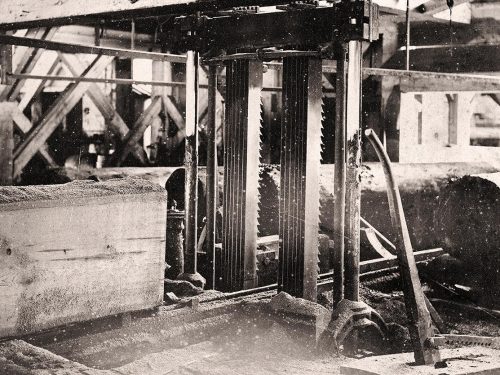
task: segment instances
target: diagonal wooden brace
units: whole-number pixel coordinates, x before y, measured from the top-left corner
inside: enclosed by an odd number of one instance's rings
[[[127,135],[124,139],[124,145],[121,151],[117,151],[116,154],[118,155],[115,161],[116,166],[120,166],[124,162],[126,158],[142,137],[145,130],[160,113],[162,110],[162,99],[159,95],[153,98],[153,99],[150,105],[142,114],[130,130]]]
[[[22,170],[40,148],[47,140],[67,114],[81,98],[88,88],[89,83],[85,82],[78,82],[80,83],[70,84],[52,105],[45,115],[38,126],[32,130],[24,140],[17,148],[14,153],[14,171],[13,173],[15,177],[20,175]],[[114,58],[107,56],[98,56],[88,67],[82,74],[82,76],[89,77],[99,76],[104,69]]]
[[[96,83],[90,84],[86,93],[102,114],[111,131],[120,137],[120,140],[125,141],[129,131],[128,127],[113,106],[109,98],[102,91]],[[84,71],[84,66],[78,57],[74,55],[59,53],[59,57],[71,74],[76,75]],[[140,161],[144,166],[147,162],[143,148],[137,144],[133,144],[130,148],[130,150],[136,159]]]

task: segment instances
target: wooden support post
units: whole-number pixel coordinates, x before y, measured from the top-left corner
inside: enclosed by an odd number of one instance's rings
[[[334,184],[334,236],[333,234],[334,244],[333,285],[333,298],[334,304],[339,303],[344,297],[344,248],[345,199],[346,195],[345,185],[346,181],[345,155],[346,145],[346,113],[347,91],[347,44],[342,44],[338,46],[337,55],[336,97],[335,136],[335,148],[334,153],[335,161]]]
[[[458,145],[458,94],[448,94],[446,95],[448,102],[449,109],[448,124],[448,145]]]
[[[220,259],[216,259],[216,277],[217,289],[225,291],[233,291],[252,288],[257,285],[256,263],[258,203],[260,138],[261,116],[261,96],[263,67],[260,61],[238,60],[228,62],[226,69],[226,119],[224,131],[224,171],[225,185],[223,203],[223,232],[222,247]]]
[[[213,271],[212,278],[212,288],[215,288],[215,252],[216,230],[216,219],[218,191],[217,178],[217,146],[216,129],[217,89],[217,66],[210,66],[208,76],[208,97],[207,142],[207,177],[206,184],[207,188],[206,197],[206,213],[207,217],[206,226],[207,232],[206,243],[207,253],[212,255],[212,267]]]
[[[321,147],[321,124],[322,76],[320,59],[301,57],[283,58],[283,118],[281,130],[281,161],[279,266],[278,271],[278,290],[286,292],[296,297],[304,298],[313,301],[317,299],[319,210],[319,174]]]
[[[362,112],[361,108],[362,60],[362,47],[360,41],[349,41],[348,47],[347,90],[346,117],[346,186],[345,251],[345,298],[354,301],[359,301],[359,277],[360,247],[360,223],[361,189],[360,173],[361,163],[361,121]]]
[[[13,181],[13,160],[14,138],[13,129],[14,123],[13,118],[13,114],[16,109],[16,104],[3,102],[0,105],[0,185],[12,185]]]
[[[7,73],[12,72],[12,45],[0,45],[0,85],[11,85],[12,81]]]
[[[186,122],[185,165],[185,224],[184,273],[178,277],[181,279],[187,280],[200,287],[204,287],[206,281],[202,276],[197,273],[197,217],[198,193],[198,99],[199,89],[198,84],[199,56],[197,52],[192,51],[188,51],[186,65]]]

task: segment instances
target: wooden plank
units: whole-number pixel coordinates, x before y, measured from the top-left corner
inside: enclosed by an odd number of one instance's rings
[[[109,97],[104,94],[97,84],[94,83],[89,85],[86,93],[102,114],[111,131],[112,132],[120,137],[120,140],[124,141],[129,133],[129,129],[122,118],[114,108]],[[67,69],[74,75],[80,75],[85,69],[84,65],[76,55],[58,53],[59,57]],[[133,144],[131,151],[138,161],[143,165],[147,164],[143,148],[137,144]]]
[[[360,250],[360,233],[361,179],[360,175],[361,163],[361,120],[362,112],[361,108],[362,60],[362,46],[360,41],[349,41],[348,46],[347,87],[346,120],[346,203],[345,236],[345,298],[354,301],[359,301],[359,272]]]
[[[154,97],[149,107],[146,109],[135,123],[124,140],[124,144],[123,149],[119,152],[119,156],[116,160],[116,166],[120,166],[124,162],[126,158],[143,135],[146,128],[151,125],[154,120],[159,114],[162,110],[162,98],[158,96]]]
[[[14,176],[18,176],[24,167],[43,144],[44,144],[66,115],[74,106],[87,90],[89,84],[85,83],[69,85],[66,89],[52,105],[38,126],[25,139],[17,148],[14,155]],[[84,76],[96,76],[100,74],[113,58],[106,56],[99,56],[94,61],[82,74]]]
[[[30,187],[0,187],[0,271],[0,337],[25,334],[69,323],[90,320],[109,315],[149,308],[162,305],[166,216],[167,206],[164,188],[146,181],[124,179],[120,181],[96,183],[90,181],[57,185]]]
[[[13,111],[13,118],[14,122],[19,130],[24,134],[28,134],[32,128],[32,124],[30,120],[26,117],[19,107],[15,107],[17,108]],[[48,166],[53,167],[57,167],[58,165],[54,158],[51,155],[49,146],[45,142],[38,151],[38,153],[47,164]]]
[[[116,57],[140,58],[154,60],[175,62],[176,63],[185,63],[185,57],[181,55],[177,55],[151,52],[145,52],[136,50],[104,47],[89,45],[77,44],[73,44],[43,40],[25,37],[18,37],[10,35],[4,35],[0,34],[0,44],[20,45],[24,46],[51,50],[60,51],[66,53],[78,53],[104,55]]]
[[[0,185],[12,185],[13,181],[13,160],[14,140],[13,125],[14,127],[13,114],[17,106],[13,103],[2,102],[0,105]]]

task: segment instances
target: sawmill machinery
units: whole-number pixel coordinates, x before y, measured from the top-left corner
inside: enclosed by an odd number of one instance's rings
[[[261,95],[264,65],[272,65],[281,70],[283,117],[281,128],[278,290],[313,301],[317,299],[319,208],[319,169],[321,161],[322,115],[322,66],[335,63],[336,71],[334,209],[334,253],[333,294],[335,306],[331,336],[336,339],[343,338],[354,328],[374,327],[383,334],[386,326],[378,314],[359,300],[361,120],[362,44],[378,39],[378,6],[367,0],[345,1],[305,1],[268,8],[242,7],[220,12],[199,13],[176,18],[162,37],[165,49],[187,51],[193,58],[193,72],[202,65],[209,66],[209,109],[208,133],[210,146],[207,161],[207,242],[213,249],[216,205],[215,100],[219,68],[225,68],[225,114],[223,152],[224,177],[222,237],[222,248],[215,256],[215,288],[227,293],[257,287],[257,269],[256,262],[259,192],[259,164],[261,117]],[[196,112],[192,121],[186,121],[186,201],[196,202],[196,145]],[[437,359],[435,348],[427,344],[430,336],[430,319],[423,319],[424,329],[417,330],[421,315],[408,315],[415,319],[412,333],[417,364],[432,363]],[[186,205],[186,256],[196,258],[196,203]],[[187,104],[196,107],[198,88],[196,80],[188,79],[196,84],[187,84]],[[421,286],[417,282],[408,297],[409,304],[421,303],[413,292]],[[196,275],[196,261],[186,260],[187,274]],[[427,318],[429,314],[424,303],[418,307]]]

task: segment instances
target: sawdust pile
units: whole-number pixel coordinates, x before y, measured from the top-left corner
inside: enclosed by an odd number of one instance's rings
[[[97,182],[89,180],[75,181],[66,184],[58,185],[47,185],[25,186],[10,186],[0,187],[0,204],[12,203],[30,201],[57,200],[62,199],[70,200],[82,198],[95,197],[101,197],[119,195],[136,195],[154,193],[165,194],[165,190],[159,185],[143,179],[130,177],[130,178],[111,179],[104,182]]]

